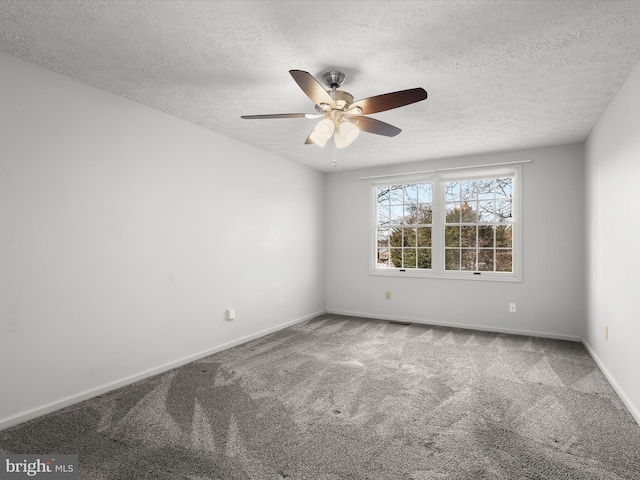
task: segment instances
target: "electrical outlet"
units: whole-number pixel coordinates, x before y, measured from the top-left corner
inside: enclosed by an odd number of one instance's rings
[[[227,320],[230,321],[234,320],[236,315],[235,310],[236,309],[228,309],[227,312]]]
[[[278,306],[283,306],[283,298],[284,297],[280,296],[278,298]]]
[[[609,329],[608,325],[605,325],[604,328],[604,339],[607,340],[608,340],[609,333],[608,331],[608,327]]]
[[[391,300],[391,291],[386,291],[385,294],[385,300]]]
[[[515,313],[516,311],[516,303],[509,303],[509,312],[511,313]]]

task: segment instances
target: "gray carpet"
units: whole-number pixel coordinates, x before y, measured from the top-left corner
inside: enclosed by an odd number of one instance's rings
[[[376,479],[507,479],[640,479],[640,429],[581,344],[572,342],[421,325],[404,326],[387,322],[332,315],[325,315],[1,432],[0,453],[79,453],[80,479],[261,479]]]

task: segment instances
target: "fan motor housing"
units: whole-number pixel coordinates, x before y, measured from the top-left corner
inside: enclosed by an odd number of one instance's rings
[[[353,95],[346,91],[335,88],[327,91],[328,93],[336,103],[336,106],[334,110],[339,110],[343,111],[348,109],[354,99]],[[325,113],[332,110],[332,109],[330,105],[322,103],[324,104],[316,105],[316,110],[320,113]]]
[[[349,106],[353,102],[354,98],[350,93],[343,90],[337,89],[333,89],[328,92],[337,104],[339,106],[343,103],[345,104],[340,108],[345,108]]]

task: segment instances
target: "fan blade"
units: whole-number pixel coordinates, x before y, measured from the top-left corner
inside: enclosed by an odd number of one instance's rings
[[[254,115],[246,115],[240,117],[243,119],[263,119],[286,118],[305,118],[310,114],[298,113],[291,113],[289,114],[276,114]]]
[[[400,107],[427,99],[427,92],[422,88],[415,88],[406,90],[374,96],[359,100],[351,104],[349,110],[359,107],[363,114],[369,114],[376,113]]]
[[[352,116],[349,120],[357,120],[357,126],[361,131],[389,137],[393,137],[399,134],[402,130],[392,125],[373,118],[362,116]]]
[[[304,143],[307,144],[313,144],[316,143],[311,140],[311,136],[313,133],[315,129],[311,131],[311,132],[306,139]]]
[[[329,94],[324,88],[312,75],[305,71],[297,70],[290,70],[289,72],[298,85],[304,92],[316,105],[327,104],[333,108],[336,106],[334,101]]]

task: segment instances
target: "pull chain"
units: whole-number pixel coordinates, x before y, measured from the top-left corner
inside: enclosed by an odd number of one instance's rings
[[[337,167],[337,149],[334,138],[333,140],[332,138],[332,146],[333,162],[333,166],[336,167]]]

